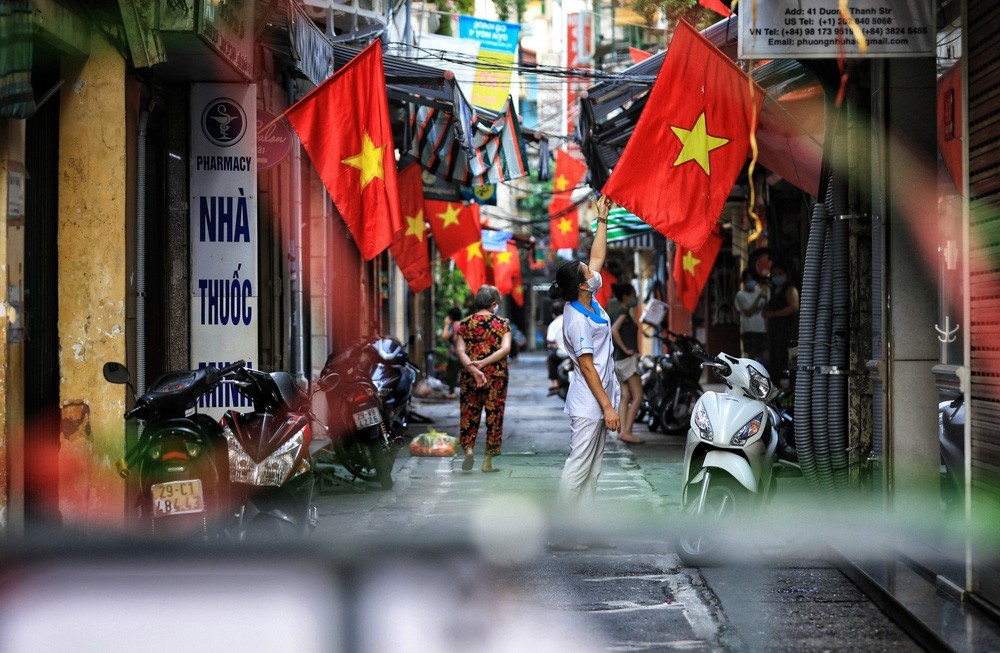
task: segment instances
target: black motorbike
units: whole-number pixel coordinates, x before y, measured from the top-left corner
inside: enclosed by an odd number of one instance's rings
[[[941,462],[940,467],[940,483],[942,508],[947,513],[961,514],[964,505],[965,489],[965,422],[966,416],[964,396],[960,395],[953,399],[939,403],[939,438]]]
[[[244,366],[243,360],[219,369],[209,366],[198,369],[170,372],[157,378],[146,392],[137,398],[135,406],[123,414],[126,420],[137,418],[145,422],[136,442],[117,463],[118,475],[127,479],[135,470],[140,490],[131,516],[139,531],[155,536],[209,534],[226,520],[229,497],[229,455],[220,424],[210,416],[195,411],[199,398],[214,391],[222,382]],[[105,380],[117,384],[130,384],[130,373],[121,363],[107,362],[103,369]]]
[[[565,400],[567,396],[573,371],[573,361],[567,356],[561,359],[557,369],[557,378],[558,388],[557,393],[560,399]]]
[[[356,478],[371,482],[378,482],[385,490],[393,487],[392,468],[399,449],[405,444],[409,422],[412,418],[425,419],[414,414],[409,406],[417,376],[417,368],[410,363],[406,352],[399,340],[389,337],[375,337],[360,342],[337,355],[331,355],[320,375],[320,385],[327,387],[322,391],[327,414],[326,424],[329,430],[337,460]]]
[[[231,486],[231,512],[233,520],[229,528],[234,539],[255,541],[284,539],[301,535],[317,524],[317,509],[312,503],[314,486],[312,417],[308,398],[300,389],[289,372],[267,372],[241,367],[226,382],[233,384],[241,394],[252,402],[253,412],[226,411],[221,420],[222,434],[227,443]]]
[[[667,353],[654,357],[643,357],[640,365],[644,396],[637,420],[645,422],[650,431],[660,429],[669,434],[683,433],[687,431],[692,411],[697,400],[704,392],[700,383],[701,371],[701,359],[697,354],[704,351],[704,345],[696,338],[666,330],[667,338],[656,334],[652,336],[663,342]]]

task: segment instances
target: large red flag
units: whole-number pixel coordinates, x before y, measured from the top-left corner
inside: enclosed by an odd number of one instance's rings
[[[511,296],[514,302],[519,306],[524,306],[524,296],[523,277],[521,269],[520,257],[516,245],[512,243],[508,243],[508,249],[511,253],[513,258],[513,267],[511,271],[512,285]]]
[[[694,312],[705,285],[709,277],[716,258],[721,246],[722,240],[719,235],[712,233],[700,249],[693,251],[678,245],[674,255],[672,275],[677,287],[678,297],[689,312]]]
[[[481,239],[481,228],[479,216],[479,208],[477,204],[467,205],[460,202],[448,202],[437,200],[425,199],[424,204],[426,218],[431,227],[431,231],[442,257],[449,258],[459,251],[474,243],[479,243]]]
[[[751,130],[756,128],[754,115],[764,100],[763,91],[755,85],[752,98],[747,75],[688,24],[682,21],[678,25],[648,100],[624,151],[602,191],[616,202],[641,218],[667,237],[688,249],[699,251],[716,223],[731,189],[746,159]]]
[[[336,207],[350,230],[364,259],[368,261],[389,246],[396,231],[402,226],[400,213],[393,139],[388,110],[380,40],[376,40],[356,57],[285,112],[286,117],[300,139]]]
[[[475,294],[479,287],[487,282],[486,266],[481,241],[477,240],[454,253],[452,258],[463,274],[471,292]]]
[[[432,283],[427,234],[424,213],[423,186],[420,166],[414,162],[398,173],[400,207],[405,227],[397,231],[390,247],[391,253],[413,292],[418,293],[430,287]]]

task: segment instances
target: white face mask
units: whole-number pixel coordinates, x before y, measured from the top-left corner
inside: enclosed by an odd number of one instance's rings
[[[599,272],[594,272],[593,276],[586,281],[588,288],[589,292],[595,293],[601,288],[602,284],[602,278]]]

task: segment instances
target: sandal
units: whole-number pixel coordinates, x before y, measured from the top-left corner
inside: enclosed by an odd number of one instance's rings
[[[467,451],[464,459],[462,465],[462,471],[471,471],[474,465],[474,456],[471,451]]]

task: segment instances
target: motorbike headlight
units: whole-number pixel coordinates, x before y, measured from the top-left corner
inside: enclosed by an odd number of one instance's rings
[[[223,431],[228,443],[230,470],[230,478],[231,482],[260,486],[280,486],[290,477],[296,459],[303,444],[303,436],[300,432],[262,461],[257,464],[244,450],[227,426]]]
[[[694,421],[697,428],[698,428],[701,439],[712,442],[714,438],[714,435],[711,423],[707,412],[703,404],[699,404],[694,416]]]
[[[752,366],[748,366],[749,378],[749,387],[750,393],[755,399],[764,400],[768,397],[771,391],[772,387],[770,379]]]
[[[759,431],[764,417],[764,413],[760,412],[743,426],[733,437],[729,444],[733,446],[741,446],[749,439],[756,435]]]

